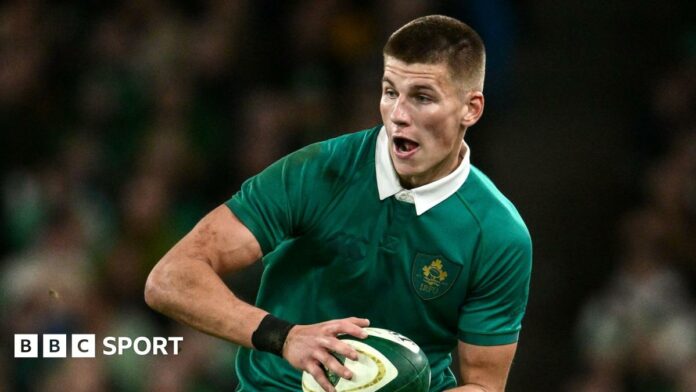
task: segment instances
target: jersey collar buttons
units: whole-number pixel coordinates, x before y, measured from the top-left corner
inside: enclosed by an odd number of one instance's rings
[[[395,198],[400,201],[412,204],[414,204],[414,197],[412,192],[408,190],[404,189],[399,191],[395,194]]]

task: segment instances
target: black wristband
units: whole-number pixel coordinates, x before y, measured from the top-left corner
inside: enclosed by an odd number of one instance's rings
[[[262,320],[257,328],[253,333],[251,339],[253,345],[257,350],[272,353],[282,357],[282,351],[285,341],[290,330],[295,325],[284,320],[277,318],[270,314],[267,314]]]

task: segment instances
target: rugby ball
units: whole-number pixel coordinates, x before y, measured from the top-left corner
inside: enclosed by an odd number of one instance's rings
[[[354,361],[339,355],[335,355],[343,365],[352,371],[353,375],[351,380],[344,379],[330,371],[326,371],[327,377],[335,387],[338,392],[344,391],[369,392],[379,391],[384,392],[428,392],[430,384],[430,367],[426,356],[416,343],[400,334],[389,329],[371,328],[364,328],[368,335],[366,339],[359,339],[349,335],[341,335],[337,337],[350,345],[358,352],[358,360]],[[302,391],[307,392],[325,392],[310,373],[302,372]]]

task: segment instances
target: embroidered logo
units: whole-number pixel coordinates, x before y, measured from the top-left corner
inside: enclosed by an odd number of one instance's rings
[[[459,274],[461,266],[447,260],[441,256],[436,256],[421,254],[417,254],[414,260],[412,270],[412,285],[416,292],[422,299],[427,300],[436,298],[444,294],[449,290]]]
[[[422,268],[423,275],[423,279],[425,283],[431,286],[438,286],[447,279],[448,274],[443,268],[441,259],[435,259],[429,265]]]

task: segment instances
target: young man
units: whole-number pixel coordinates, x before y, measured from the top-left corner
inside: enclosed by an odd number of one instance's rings
[[[366,337],[362,327],[373,326],[395,330],[413,339],[427,354],[432,370],[431,391],[504,391],[526,304],[531,268],[531,245],[529,233],[514,207],[478,169],[469,164],[470,151],[463,138],[467,128],[475,124],[483,112],[484,47],[478,35],[469,26],[446,16],[429,16],[416,19],[392,34],[384,49],[384,71],[380,109],[384,125],[308,146],[282,159],[251,179],[226,203],[212,211],[155,266],[146,284],[145,299],[153,308],[205,332],[242,345],[236,362],[241,391],[291,391],[300,389],[301,369],[310,373],[328,391],[334,390],[322,371],[323,366],[348,379],[352,374],[331,355],[332,351],[356,359],[358,353],[335,337],[339,334]],[[264,270],[256,306],[240,301],[219,277],[239,270],[263,258]],[[449,368],[452,350],[458,349],[462,385],[458,388]]]

